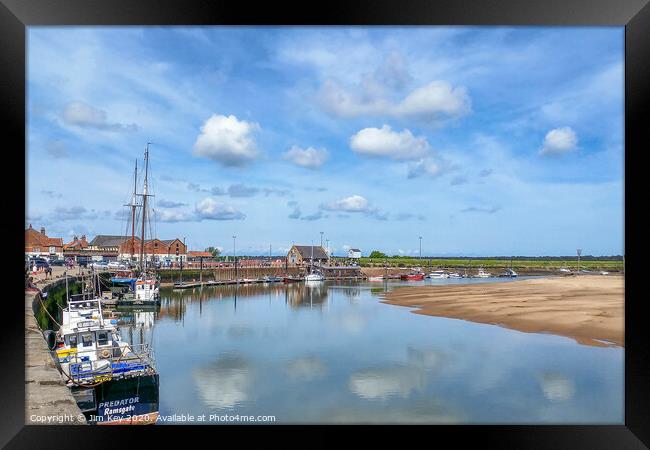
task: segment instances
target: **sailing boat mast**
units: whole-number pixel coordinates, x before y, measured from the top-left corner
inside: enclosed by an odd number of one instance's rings
[[[131,208],[132,215],[131,220],[131,227],[132,231],[131,236],[131,260],[133,260],[135,253],[135,240],[134,242],[135,234],[136,207],[137,203],[136,204],[137,181],[137,157],[135,161],[134,182],[134,189],[132,197]]]
[[[144,159],[145,167],[145,173],[143,187],[143,192],[141,195],[143,196],[142,213],[142,224],[141,237],[140,260],[143,274],[146,270],[146,261],[144,258],[145,234],[146,216],[147,207],[148,187],[148,159],[149,147],[150,143],[147,143],[145,150],[145,155]]]

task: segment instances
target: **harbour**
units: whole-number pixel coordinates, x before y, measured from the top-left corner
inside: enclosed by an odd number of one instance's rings
[[[383,304],[384,297],[403,290],[513,285],[549,278],[520,276],[516,278],[429,279],[406,281],[395,278],[374,282],[367,280],[330,280],[319,282],[234,283],[178,289],[171,285],[161,286],[161,305],[138,307],[105,306],[104,315],[118,327],[123,338],[133,346],[150,344],[156,357],[159,392],[149,410],[155,409],[156,424],[188,423],[188,417],[252,416],[272,416],[274,423],[372,423],[376,422],[479,423],[489,416],[491,403],[499,397],[497,419],[506,423],[524,420],[544,424],[543,409],[549,407],[566,420],[616,422],[622,413],[622,409],[601,410],[579,394],[588,386],[606,399],[617,398],[616,380],[621,380],[622,347],[583,345],[569,338],[537,333],[524,333],[490,325],[412,314],[409,308]],[[142,386],[134,386],[112,396],[100,413],[87,414],[92,423],[100,423],[115,410],[130,413],[129,401],[143,407]],[[540,409],[524,415],[516,408],[518,395],[539,395]],[[524,369],[515,362],[532,348],[537,351],[517,380],[504,374]],[[491,374],[496,368],[491,364],[511,366],[496,379],[475,376],[477,369]],[[308,409],[300,408],[297,398],[311,398]],[[593,368],[588,374],[578,368],[584,363]],[[178,346],[189,339],[193,342],[191,349]],[[492,354],[493,362],[477,355]],[[553,354],[559,352],[566,356],[557,361]],[[471,395],[458,395],[469,388]],[[494,359],[498,347],[501,357]],[[389,407],[376,409],[377,403]],[[489,348],[479,343],[490,341]]]

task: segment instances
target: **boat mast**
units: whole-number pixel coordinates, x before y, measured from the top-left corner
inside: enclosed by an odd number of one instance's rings
[[[147,143],[145,150],[145,155],[144,159],[145,165],[145,172],[142,197],[143,195],[142,214],[142,219],[141,242],[140,255],[141,269],[143,273],[146,271],[146,261],[144,258],[145,234],[146,214],[147,209],[148,186],[148,159],[149,147],[150,143]]]
[[[137,157],[135,161],[134,182],[134,189],[133,193],[131,206],[132,214],[131,223],[132,221],[131,248],[131,260],[133,260],[135,252],[135,240],[134,242],[135,234],[135,226],[136,206],[137,184]]]

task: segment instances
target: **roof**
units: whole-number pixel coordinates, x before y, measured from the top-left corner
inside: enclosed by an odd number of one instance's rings
[[[211,258],[213,257],[212,253],[205,251],[188,251],[187,253],[187,257],[198,257]]]
[[[42,233],[33,229],[34,228],[28,228],[26,231],[26,242],[30,241],[36,241],[39,245],[44,246],[54,246],[63,247],[63,238],[52,238],[48,237]]]
[[[349,251],[354,252],[361,252],[361,250],[360,249],[352,248],[350,249],[349,250]]]
[[[312,248],[313,250],[313,259],[328,259],[329,257],[325,250],[320,246],[305,246],[293,245],[300,254],[303,259],[312,259]]]
[[[90,246],[105,247],[117,247],[126,241],[130,240],[130,237],[123,236],[107,235],[98,235],[90,242]]]

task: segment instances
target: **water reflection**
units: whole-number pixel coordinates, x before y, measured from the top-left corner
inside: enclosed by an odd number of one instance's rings
[[[390,367],[382,368],[366,369],[350,375],[349,387],[352,392],[360,397],[367,399],[384,399],[394,395],[398,395],[404,398],[410,397],[411,391],[422,391],[425,384],[425,375],[420,371],[411,367]]]
[[[323,377],[325,375],[326,371],[324,364],[318,357],[312,356],[308,356],[304,357],[300,357],[289,361],[286,367],[286,373],[292,380],[303,381],[308,381]]]
[[[589,423],[621,423],[623,415],[623,349],[582,346],[566,338],[542,334],[521,333],[495,326],[414,314],[409,309],[380,303],[377,292],[403,285],[398,280],[386,283],[330,282],[308,285],[303,283],[235,285],[178,291],[163,288],[161,311],[129,313],[121,318],[137,339],[153,339],[161,380],[160,407],[163,414],[181,413],[199,415],[217,409],[245,415],[276,415],[278,423]]]
[[[229,409],[249,400],[251,386],[253,382],[252,370],[248,361],[239,355],[226,355],[207,365],[194,368],[192,372],[192,377],[197,391],[203,403],[211,408],[224,409]]]
[[[541,374],[540,383],[545,398],[551,401],[565,401],[570,399],[574,396],[575,388],[574,383],[569,379],[560,373],[549,372]]]

